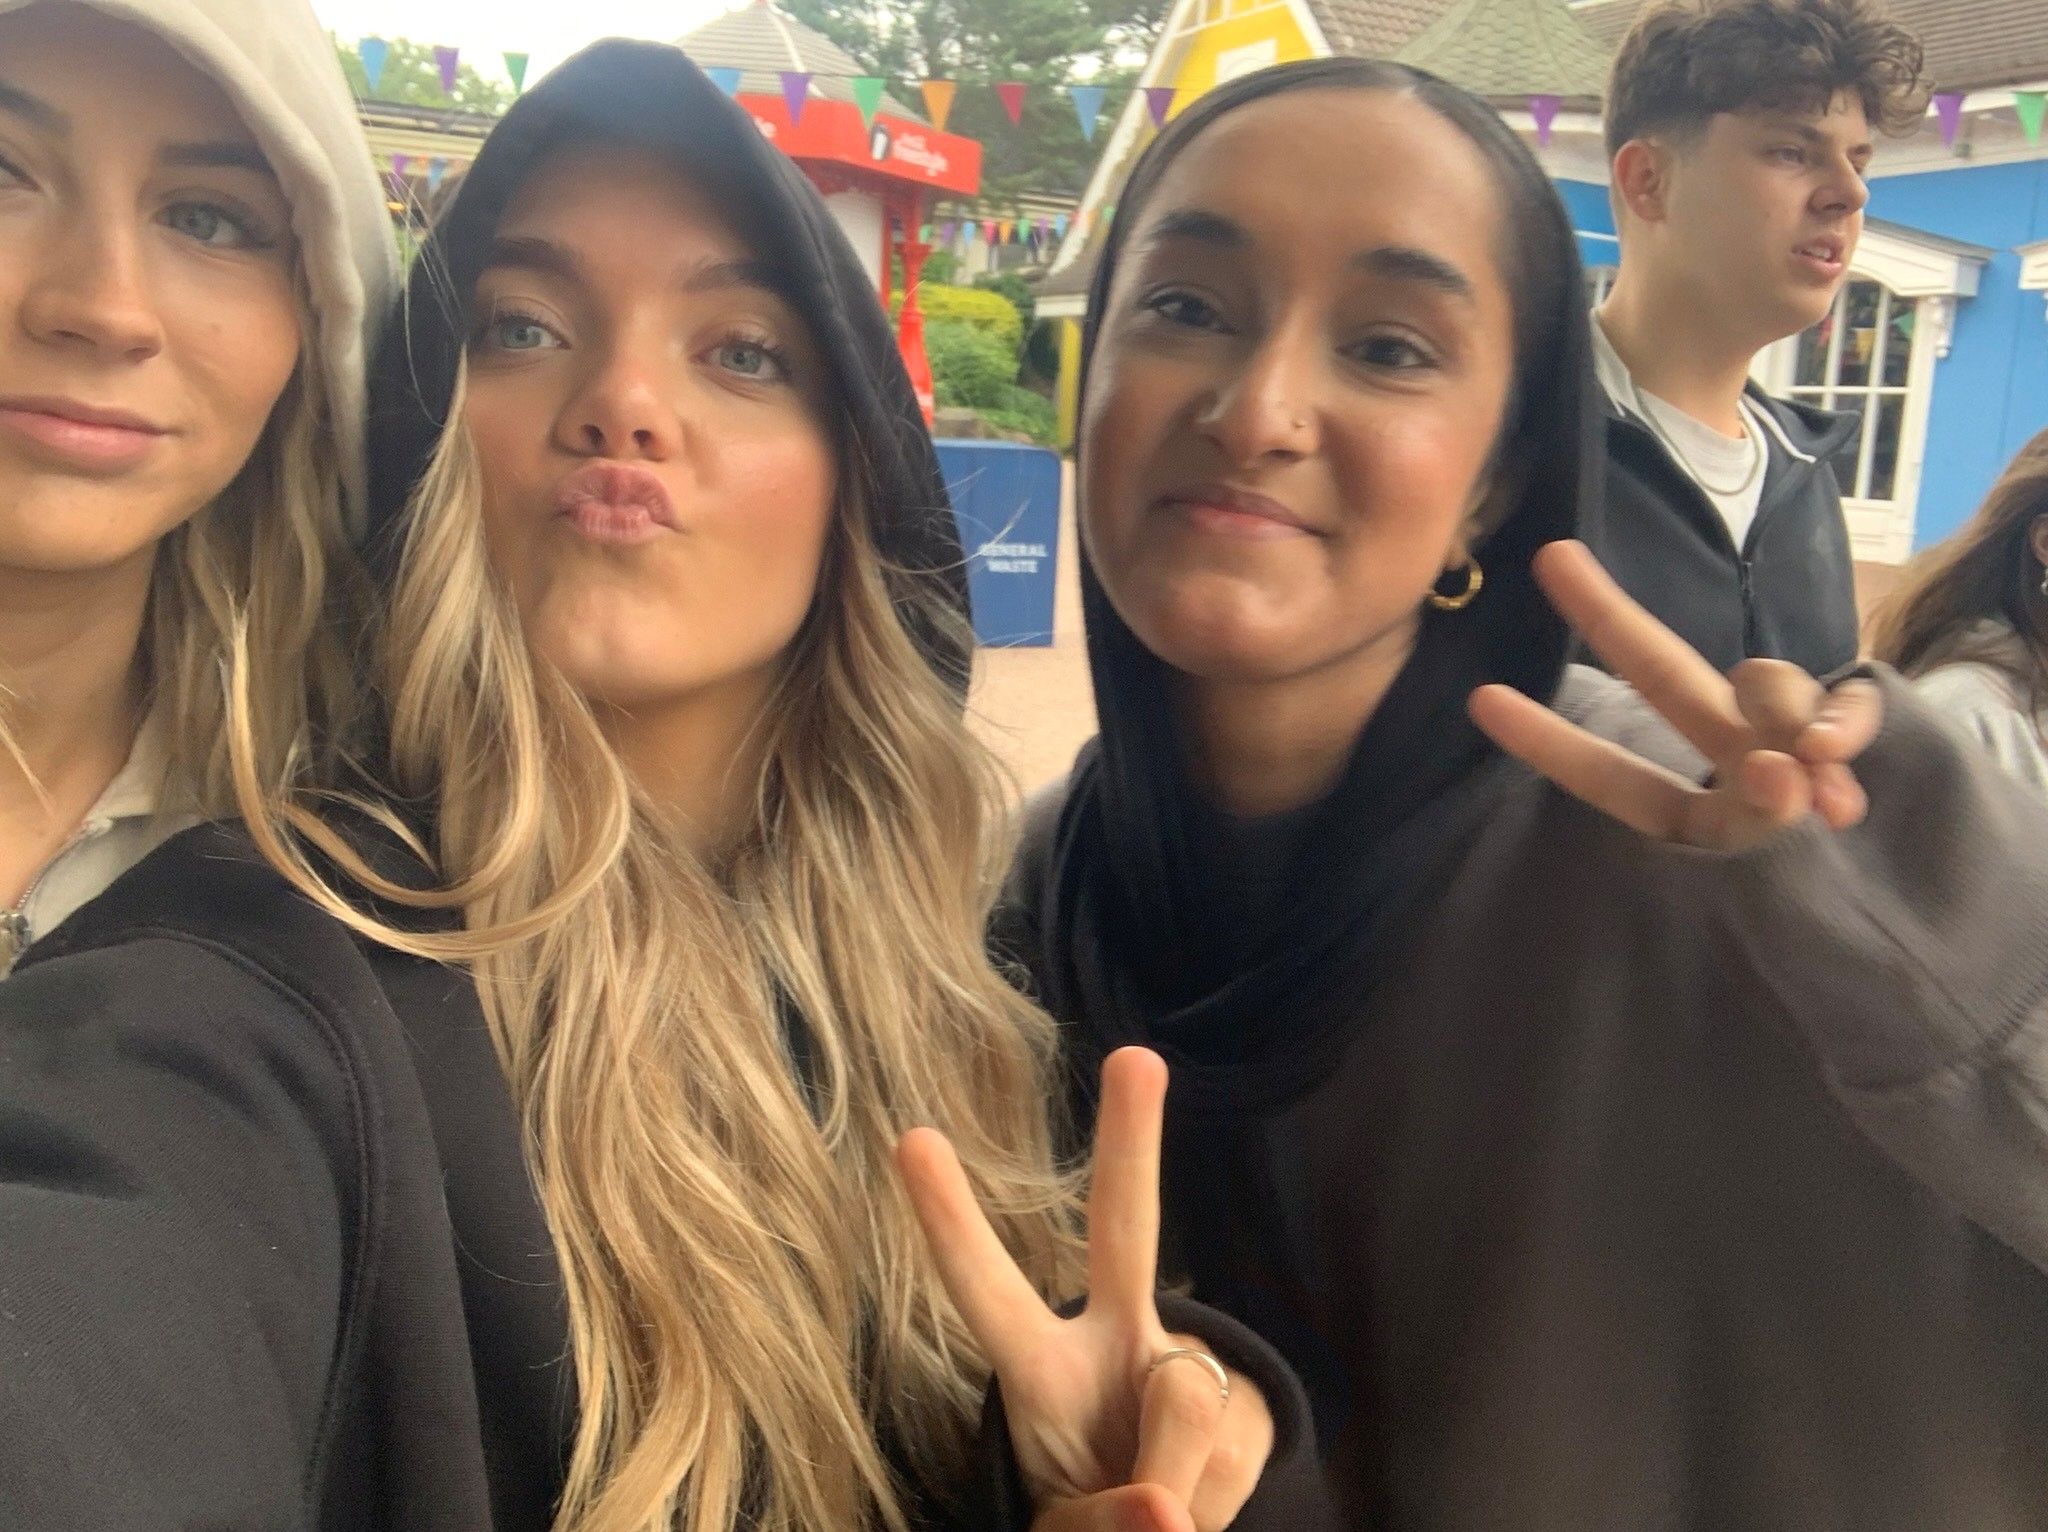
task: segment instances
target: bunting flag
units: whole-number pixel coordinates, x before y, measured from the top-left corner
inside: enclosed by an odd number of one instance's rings
[[[807,101],[811,77],[809,73],[797,71],[782,71],[780,75],[783,97],[792,124],[798,122]]]
[[[998,242],[999,226],[994,219],[984,221],[981,227],[986,243],[994,247]]]
[[[444,94],[452,97],[455,91],[458,72],[459,51],[456,47],[434,46],[433,52]]]
[[[1156,86],[1143,89],[1147,105],[1155,128],[1164,126],[1176,95],[1176,88],[1171,86]]]
[[[1084,140],[1092,143],[1104,103],[1105,91],[1101,86],[1073,86],[1069,91]]]
[[[1933,101],[1944,145],[1953,148],[1959,132],[1965,96],[1959,92],[1942,92],[1934,95]]]
[[[1016,227],[1014,220],[1004,219],[998,221],[999,243],[1008,244],[1017,242],[1015,237]]]
[[[1014,81],[998,82],[994,88],[1013,126],[1019,125],[1026,92],[1026,84]]]
[[[944,133],[957,88],[954,82],[945,80],[926,80],[920,85],[927,116],[936,130]]]
[[[939,244],[950,247],[954,242],[957,231],[957,221],[949,218],[943,221],[939,227]]]
[[[2048,91],[2030,90],[2015,92],[2015,110],[2029,145],[2038,145],[2042,137],[2044,116],[2048,116]]]
[[[379,88],[388,57],[388,45],[382,38],[366,38],[361,41],[358,48],[358,56],[364,70],[369,90],[373,97]]]
[[[507,72],[515,88],[515,93],[523,93],[530,55],[524,52],[506,52],[503,57]]]
[[[390,160],[390,181],[394,195],[402,200],[408,196],[407,175],[412,156],[401,153],[394,153]]]
[[[1555,120],[1561,106],[1561,98],[1554,94],[1531,94],[1528,99],[1528,108],[1534,123],[1539,147],[1547,147],[1550,141]]]
[[[1056,238],[1065,239],[1069,226],[1069,220],[1068,215],[1062,213],[1054,216],[1053,225]]]
[[[928,245],[932,243],[933,228],[929,223],[920,225],[917,236],[917,243]]]
[[[853,79],[852,84],[853,95],[861,113],[864,125],[871,126],[879,106],[884,83],[880,77],[861,76]]]
[[[430,159],[428,166],[428,186],[430,195],[438,193],[445,179],[449,166],[448,159],[437,156]]]
[[[705,71],[708,78],[728,97],[736,96],[740,87],[742,73],[741,69],[730,67],[713,67]]]

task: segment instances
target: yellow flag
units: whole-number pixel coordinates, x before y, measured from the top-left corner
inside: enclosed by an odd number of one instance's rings
[[[944,131],[957,88],[955,82],[943,80],[925,80],[921,88],[927,114],[936,130]]]

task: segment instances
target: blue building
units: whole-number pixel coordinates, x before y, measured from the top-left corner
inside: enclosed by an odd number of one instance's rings
[[[1833,314],[1818,327],[1759,357],[1758,380],[1773,391],[1860,414],[1864,428],[1835,461],[1858,559],[1888,565],[1945,536],[1969,516],[2004,465],[2030,436],[2048,425],[2048,135],[2029,143],[2015,93],[2048,89],[2048,0],[1892,0],[1893,15],[1923,40],[1931,85],[1963,99],[1952,145],[1933,111],[1913,136],[1879,141],[1866,231]],[[1180,106],[1222,78],[1286,58],[1335,54],[1391,55],[1433,70],[1485,96],[1533,143],[1573,217],[1595,300],[1610,279],[1617,254],[1598,104],[1608,58],[1644,0],[1176,0],[1140,84],[1177,86]],[[1150,129],[1141,97],[1134,96],[1111,135],[1071,231],[1040,292],[1040,316],[1077,321],[1102,223]],[[1539,136],[1531,97],[1543,97],[1550,130]]]

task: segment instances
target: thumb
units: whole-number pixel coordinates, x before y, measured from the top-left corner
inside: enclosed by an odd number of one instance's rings
[[[1158,1485],[1133,1484],[1079,1498],[1052,1502],[1034,1521],[1030,1532],[1195,1532],[1195,1524],[1186,1505]]]

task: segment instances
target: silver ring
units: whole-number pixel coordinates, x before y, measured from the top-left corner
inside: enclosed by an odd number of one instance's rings
[[[1231,1391],[1229,1375],[1223,1365],[1215,1356],[1201,1349],[1190,1347],[1173,1347],[1162,1352],[1152,1361],[1147,1370],[1148,1376],[1161,1366],[1171,1361],[1184,1359],[1197,1362],[1209,1372],[1218,1386],[1223,1403],[1227,1405]]]

